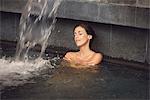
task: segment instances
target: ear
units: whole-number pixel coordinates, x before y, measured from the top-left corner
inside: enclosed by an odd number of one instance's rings
[[[88,38],[91,39],[92,39],[92,35],[88,35]]]

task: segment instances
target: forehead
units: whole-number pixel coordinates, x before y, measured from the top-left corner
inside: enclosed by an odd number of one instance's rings
[[[85,29],[83,27],[79,26],[77,27],[76,27],[74,31],[76,32],[81,31],[85,31]]]

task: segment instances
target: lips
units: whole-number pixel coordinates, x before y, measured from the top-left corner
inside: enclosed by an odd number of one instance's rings
[[[74,41],[79,42],[81,40],[76,40]]]

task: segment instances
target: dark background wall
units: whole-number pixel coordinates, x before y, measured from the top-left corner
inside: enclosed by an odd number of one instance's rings
[[[130,26],[142,28],[149,28],[149,18],[150,10],[149,12],[150,4],[149,0],[62,0],[62,2],[58,11],[58,17],[65,18],[80,20],[81,20],[104,23],[121,25],[126,26]],[[20,13],[22,12],[27,0],[0,0],[1,5],[0,7],[0,11]],[[48,0],[49,2],[50,3],[55,0]]]
[[[97,37],[96,38],[95,40],[92,48],[97,51],[99,51],[108,56],[110,56],[116,58],[123,58],[123,59],[136,61],[143,62],[148,61],[149,63],[148,55],[148,51],[149,47],[147,47],[148,45],[149,37],[148,39],[149,34],[149,30],[147,29],[142,29],[131,27],[127,27],[115,25],[98,23],[89,22],[96,32]],[[75,25],[76,24],[81,21],[62,19],[58,19],[58,21],[56,25],[55,31],[51,36],[49,41],[50,44],[59,46],[64,47],[76,49],[76,47],[73,40],[73,34],[72,30]]]
[[[115,58],[121,58],[129,61],[133,61],[142,62],[142,63],[147,62],[150,64],[150,53],[149,55],[150,47],[149,18],[150,11],[149,8],[149,0],[84,0],[86,1],[80,0],[64,0],[59,8],[58,13],[56,27],[49,39],[49,45],[55,45],[53,46],[63,47],[75,50],[77,49],[74,43],[73,38],[73,34],[72,30],[75,24],[81,21],[88,21],[93,28],[95,29],[97,37],[92,48],[99,52],[102,52],[104,55]],[[0,15],[0,35],[1,35],[0,39],[10,41],[16,41],[18,37],[18,33],[19,21],[21,14],[20,14],[27,0],[19,1],[21,0],[1,0]]]

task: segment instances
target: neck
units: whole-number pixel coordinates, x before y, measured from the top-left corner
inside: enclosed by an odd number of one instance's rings
[[[89,47],[89,43],[86,44],[80,47],[80,51],[79,52],[81,56],[83,56],[89,54],[91,51]]]

